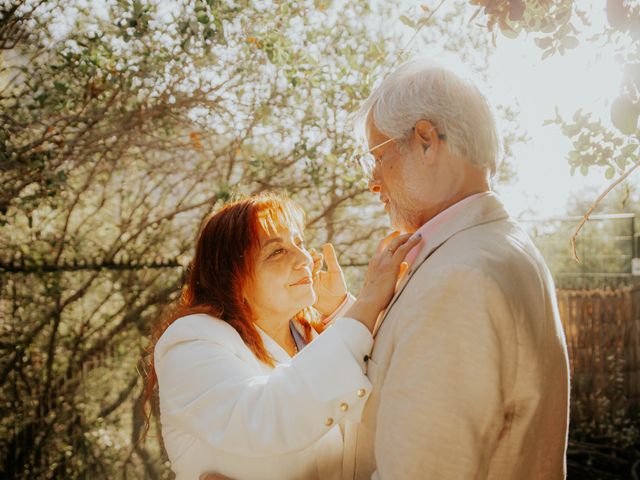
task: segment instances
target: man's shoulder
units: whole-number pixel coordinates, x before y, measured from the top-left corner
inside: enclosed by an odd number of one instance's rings
[[[475,288],[479,287],[478,282],[490,284],[505,292],[513,293],[533,282],[551,287],[548,269],[542,256],[525,231],[514,220],[504,219],[461,231],[451,237],[435,251],[422,265],[418,266],[413,279],[425,289],[432,288],[441,289],[447,281],[459,281],[466,277],[468,282],[475,281]]]
[[[496,268],[502,269],[515,263],[538,264],[544,263],[544,260],[526,232],[518,223],[510,219],[502,220],[476,226],[460,232],[450,238],[433,254],[433,263],[449,263],[466,264],[471,268],[477,269],[488,272]]]

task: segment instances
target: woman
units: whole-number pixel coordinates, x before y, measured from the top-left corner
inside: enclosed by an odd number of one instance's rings
[[[341,477],[342,439],[339,423],[345,420],[358,421],[370,389],[364,363],[373,341],[371,333],[378,314],[390,301],[403,257],[420,240],[396,235],[382,243],[370,266],[361,295],[355,302],[348,300],[340,269],[331,249],[325,249],[329,272],[319,272],[320,258],[313,259],[303,244],[303,211],[285,196],[264,193],[229,204],[208,219],[199,235],[194,256],[179,304],[157,331],[152,342],[153,353],[146,389],[147,402],[157,384],[159,391],[162,437],[177,479],[197,479],[202,473],[213,472],[235,479],[329,479]],[[310,307],[315,303],[326,317],[323,323]],[[346,318],[333,319],[347,308]]]

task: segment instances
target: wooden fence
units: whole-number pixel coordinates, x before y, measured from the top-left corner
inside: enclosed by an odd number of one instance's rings
[[[616,425],[625,419],[637,422],[640,411],[640,286],[611,290],[557,290],[560,313],[565,328],[572,374],[572,422],[592,426],[594,432],[602,431],[608,426]]]

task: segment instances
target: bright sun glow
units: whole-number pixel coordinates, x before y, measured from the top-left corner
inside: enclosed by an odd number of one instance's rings
[[[491,68],[493,100],[502,104],[518,104],[520,124],[531,140],[516,147],[514,165],[518,176],[513,185],[500,188],[501,193],[512,214],[526,216],[554,216],[563,214],[569,197],[588,187],[594,187],[601,191],[608,184],[602,170],[593,167],[587,177],[577,174],[571,177],[566,157],[571,145],[569,140],[561,134],[557,125],[543,126],[543,122],[555,116],[554,109],[556,105],[562,117],[570,119],[575,111],[581,109],[593,113],[595,118],[600,118],[605,124],[609,124],[609,105],[618,94],[622,75],[621,66],[614,61],[613,47],[595,47],[583,41],[579,47],[563,56],[555,55],[541,61],[542,50],[536,47],[532,38],[522,35],[514,41],[500,36]],[[597,32],[606,20],[603,2],[592,2],[592,29]],[[583,38],[589,37],[589,32],[584,32]]]

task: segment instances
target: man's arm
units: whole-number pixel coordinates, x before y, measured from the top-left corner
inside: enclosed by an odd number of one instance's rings
[[[503,425],[503,373],[501,369],[501,326],[505,321],[503,297],[493,282],[482,273],[465,267],[451,267],[430,273],[432,281],[426,283],[420,297],[403,311],[396,335],[397,343],[382,387],[375,442],[376,470],[373,479],[403,479],[483,478]],[[490,312],[496,302],[503,302],[496,309],[504,314],[498,320]]]

